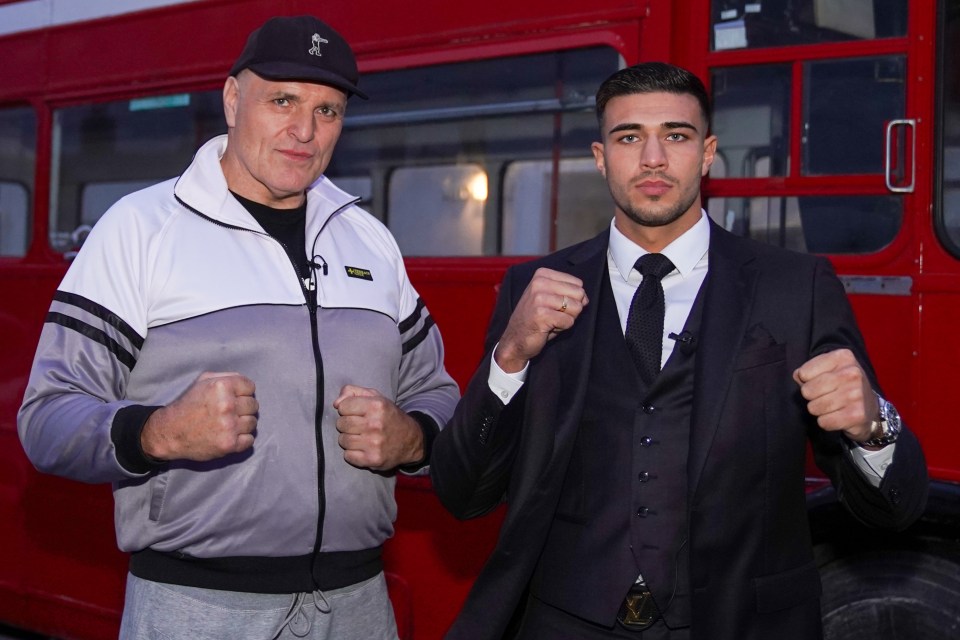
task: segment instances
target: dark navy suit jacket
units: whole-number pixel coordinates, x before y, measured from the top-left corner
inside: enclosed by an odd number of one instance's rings
[[[838,433],[822,431],[808,412],[791,373],[812,356],[840,348],[851,349],[879,391],[845,292],[827,260],[780,249],[735,236],[712,224],[702,325],[697,347],[688,470],[688,508],[693,640],[806,640],[821,637],[819,574],[813,558],[804,491],[806,443],[810,441],[819,467],[831,478],[841,502],[860,520],[875,526],[901,530],[918,518],[925,505],[928,484],[924,458],[916,438],[905,427],[879,490],[869,484],[844,450],[848,445]],[[435,491],[447,508],[459,518],[479,517],[506,500],[508,509],[496,546],[447,637],[453,639],[478,640],[503,638],[513,614],[521,603],[551,523],[580,422],[596,323],[596,305],[588,305],[570,330],[558,334],[531,363],[523,390],[506,407],[488,388],[490,352],[503,331],[516,304],[538,266],[566,272],[582,279],[589,299],[597,300],[601,279],[607,276],[608,230],[595,238],[534,261],[511,268],[505,276],[487,335],[486,353],[451,421],[434,442],[431,472]]]

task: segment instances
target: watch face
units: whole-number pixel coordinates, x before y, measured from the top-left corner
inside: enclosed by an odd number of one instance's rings
[[[871,447],[883,447],[893,443],[897,440],[902,428],[901,420],[899,414],[893,405],[878,395],[879,403],[879,422],[873,422],[872,427],[872,437],[860,444]]]
[[[886,435],[896,436],[901,431],[901,419],[895,407],[890,402],[883,402],[883,418],[886,422]]]

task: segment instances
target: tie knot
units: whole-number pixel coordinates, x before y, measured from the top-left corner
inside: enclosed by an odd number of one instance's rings
[[[665,255],[658,253],[649,253],[640,257],[635,264],[635,268],[640,272],[643,277],[652,276],[658,280],[669,273],[674,269],[674,265]]]

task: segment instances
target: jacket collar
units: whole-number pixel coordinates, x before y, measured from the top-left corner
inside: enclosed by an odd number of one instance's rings
[[[177,181],[174,188],[175,196],[186,205],[201,214],[223,224],[261,232],[263,231],[246,209],[230,194],[220,163],[227,144],[227,134],[213,138],[200,147],[191,163]],[[307,227],[320,228],[333,215],[358,199],[341,190],[322,174],[307,190]]]

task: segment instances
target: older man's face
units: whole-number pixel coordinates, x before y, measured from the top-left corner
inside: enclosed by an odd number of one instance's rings
[[[246,198],[275,208],[294,208],[301,203],[305,190],[326,170],[341,131],[347,100],[346,93],[331,86],[304,82],[269,81],[246,69],[235,78],[228,78],[224,88],[224,106],[228,129],[228,146],[221,162],[229,189]]]

